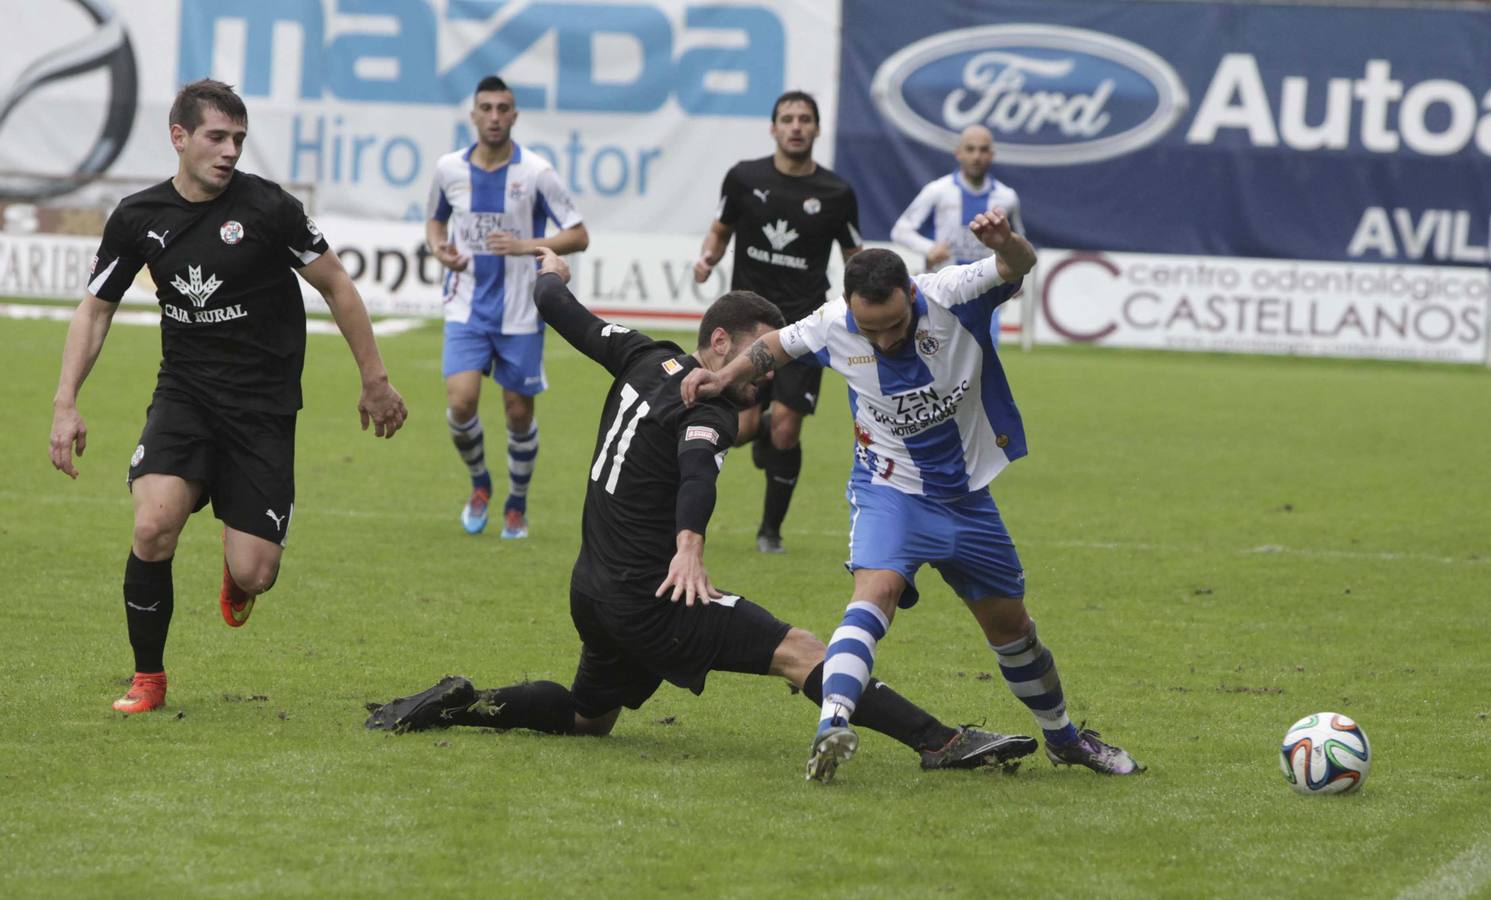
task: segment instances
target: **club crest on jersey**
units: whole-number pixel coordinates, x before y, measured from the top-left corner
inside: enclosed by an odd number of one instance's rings
[[[521,200],[527,192],[527,185],[520,181],[514,181],[509,186],[508,195],[511,200],[516,201]]]
[[[941,342],[938,338],[931,336],[927,331],[923,330],[916,333],[916,340],[918,351],[923,355],[933,355],[941,348]]]
[[[817,198],[813,197],[809,197],[803,201],[803,209],[806,214],[810,215],[814,215],[821,211],[822,207],[821,201]]]
[[[662,362],[661,366],[667,375],[671,376],[677,374],[683,370],[683,366],[677,361],[673,359],[667,359]]]
[[[241,223],[235,220],[227,220],[220,228],[220,236],[223,242],[228,245],[236,245],[244,238],[244,229]]]

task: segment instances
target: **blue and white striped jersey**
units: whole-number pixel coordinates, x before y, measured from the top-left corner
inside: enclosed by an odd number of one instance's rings
[[[925,256],[935,243],[947,243],[951,252],[950,264],[964,264],[990,256],[993,252],[971,234],[967,226],[976,215],[1000,207],[1005,210],[1014,231],[1024,234],[1019,197],[1013,189],[988,174],[981,189],[975,191],[968,186],[958,170],[926,184],[892,227],[892,241]],[[932,225],[930,238],[922,231],[930,218]]]
[[[477,325],[502,334],[531,334],[540,330],[542,324],[532,300],[537,268],[537,260],[493,254],[485,248],[486,236],[501,230],[523,239],[543,237],[548,220],[565,229],[582,223],[576,206],[548,160],[514,143],[508,163],[490,172],[473,165],[468,161],[475,145],[443,155],[438,161],[426,211],[429,219],[447,222],[449,238],[471,262],[464,272],[447,271],[444,287],[445,320]]]
[[[847,380],[855,433],[855,459],[850,478],[855,483],[889,485],[908,494],[950,499],[983,489],[1011,461],[1026,454],[1024,427],[990,336],[990,320],[997,306],[1013,296],[1021,282],[1003,283],[993,258],[914,277],[914,335],[895,355],[881,354],[859,331],[845,299],[841,297],[781,331],[782,346],[789,355],[839,371]]]

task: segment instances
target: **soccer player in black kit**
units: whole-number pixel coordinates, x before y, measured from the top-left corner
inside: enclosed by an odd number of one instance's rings
[[[76,406],[77,393],[99,355],[118,303],[141,267],[148,267],[160,301],[162,357],[157,384],[127,476],[134,508],[133,540],[123,579],[126,621],[136,664],[132,686],[113,706],[124,713],[143,713],[163,705],[167,686],[163,655],[174,604],[172,560],[186,518],[210,502],[223,525],[224,568],[219,609],[230,627],[246,623],[257,595],[273,585],[291,524],[294,498],[294,440],[306,341],[304,306],[295,271],[322,294],[355,358],[363,383],[358,405],[364,430],[372,422],[379,437],[392,437],[407,415],[401,396],[389,383],[362,300],[337,258],[297,200],[274,183],[236,170],[247,132],[247,111],[241,99],[226,84],[206,79],[184,86],[169,111],[170,137],[180,161],[175,177],[123,199],[106,223],[85,296],[73,316],[64,348],[50,440],[52,464],[75,479],[78,473],[71,456],[85,451],[87,428]]]
[[[756,291],[779,307],[788,322],[801,320],[825,302],[828,287],[827,266],[832,243],[838,242],[845,260],[861,249],[857,202],[852,186],[812,159],[813,144],[819,132],[818,106],[812,95],[793,90],[779,97],[773,107],[771,133],[777,145],[772,156],[737,163],[725,176],[717,212],[694,268],[695,281],[706,282],[734,235],[732,289]],[[740,438],[753,441],[753,460],[767,475],[763,516],[757,535],[757,549],[762,552],[783,552],[781,529],[802,465],[800,438],[804,417],[814,412],[820,395],[822,368],[794,362],[779,370],[766,390],[771,402],[766,417],[754,408],[740,415]]]
[[[543,321],[614,376],[601,417],[585,498],[580,552],[572,571],[569,609],[583,645],[572,688],[542,680],[477,692],[469,680],[455,675],[420,693],[373,708],[368,728],[407,731],[461,725],[527,729],[558,734],[608,735],[624,707],[637,709],[666,681],[700,694],[711,670],[782,676],[820,704],[824,645],[809,632],[787,625],[753,602],[714,588],[702,558],[707,524],[716,502],[716,476],[735,435],[737,405],[755,402],[754,390],[684,408],[679,390],[684,374],[700,366],[716,370],[784,321],[779,311],[761,296],[743,291],[728,292],[705,311],[695,353],[595,317],[567,291],[568,267],[561,258],[545,248],[534,298]],[[1036,749],[1034,739],[947,726],[882,685],[865,693],[855,720],[920,752],[923,768],[970,768],[989,763],[1007,763]]]

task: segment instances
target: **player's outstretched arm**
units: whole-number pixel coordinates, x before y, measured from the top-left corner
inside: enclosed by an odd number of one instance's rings
[[[980,213],[970,222],[969,229],[982,243],[997,253],[996,265],[1001,278],[1008,283],[1024,277],[1035,266],[1036,256],[1034,248],[1024,237],[1014,230],[1004,210],[998,207],[987,213]]]
[[[79,475],[72,458],[75,450],[78,457],[82,456],[86,447],[86,423],[76,407],[77,396],[100,353],[118,305],[88,294],[78,306],[70,323],[63,351],[58,389],[54,397],[54,415],[50,437],[50,456],[54,467],[75,479]]]
[[[571,272],[563,259],[547,248],[540,248],[536,253],[540,262],[539,275],[534,287],[534,302],[541,318],[575,348],[604,367],[614,376],[620,375],[632,353],[652,345],[651,339],[624,326],[609,323],[590,312],[566,287]]]
[[[681,397],[686,406],[691,407],[701,400],[718,396],[731,387],[743,386],[788,363],[793,359],[783,348],[780,331],[773,331],[756,340],[745,352],[740,354],[730,363],[715,372],[699,367],[688,372],[680,386]]]
[[[349,346],[359,369],[362,385],[358,406],[363,430],[373,423],[376,436],[390,438],[403,426],[408,414],[402,397],[392,386],[377,346],[365,305],[334,251],[328,250],[298,271],[323,297],[331,311],[339,329]]]

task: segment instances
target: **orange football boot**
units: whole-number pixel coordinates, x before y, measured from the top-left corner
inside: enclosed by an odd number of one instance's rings
[[[167,676],[163,671],[158,673],[135,673],[129,690],[124,696],[113,702],[113,709],[128,714],[148,712],[164,705],[167,688]]]
[[[220,596],[220,607],[225,623],[231,627],[240,627],[248,621],[255,601],[255,596],[242,590],[233,579],[225,560],[223,570],[223,581]]]

